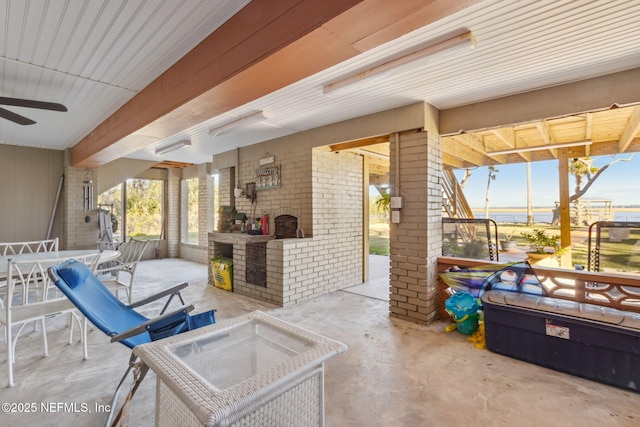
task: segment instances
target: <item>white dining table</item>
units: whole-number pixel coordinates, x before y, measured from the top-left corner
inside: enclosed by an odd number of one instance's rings
[[[99,264],[105,263],[115,260],[120,256],[120,252],[115,250],[85,249],[83,250],[62,250],[46,252],[15,254],[4,256],[0,256],[0,278],[6,277],[8,269],[8,262],[12,260],[22,262],[32,261],[35,263],[40,263],[44,267],[56,265],[65,260],[70,259],[84,259],[92,257],[96,255],[100,256]]]
[[[11,267],[11,275],[16,277],[16,283],[21,283],[23,294],[28,294],[28,284],[33,280],[46,279],[37,275],[43,273],[44,269],[54,266],[68,259],[73,259],[90,264],[95,265],[95,257],[99,256],[98,264],[116,260],[120,255],[119,251],[111,250],[87,249],[89,250],[62,250],[46,252],[15,254],[0,257],[0,287],[5,291],[5,300],[0,316],[0,325],[4,326],[7,351],[8,386],[13,386],[13,364],[15,343],[27,321],[41,321],[44,354],[48,356],[48,348],[45,319],[51,315],[76,311],[76,307],[71,301],[61,295],[49,299],[46,284],[40,300],[27,302],[27,298],[23,295],[21,303],[13,300],[15,285],[14,280],[7,280]],[[83,358],[88,359],[87,335],[87,324],[85,319],[81,329],[83,348]],[[13,269],[17,262],[25,269],[25,274]],[[14,338],[12,334],[12,325],[21,325]],[[35,278],[31,275],[34,267],[36,269]],[[70,328],[70,344],[73,331],[74,328]],[[80,325],[80,320],[76,315],[76,319]]]

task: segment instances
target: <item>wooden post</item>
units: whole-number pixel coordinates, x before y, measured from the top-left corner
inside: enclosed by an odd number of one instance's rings
[[[560,243],[564,251],[561,257],[560,265],[564,268],[571,268],[572,259],[571,250],[571,240],[569,194],[569,172],[568,153],[566,149],[560,149],[558,159],[559,165],[558,169],[559,173],[560,221],[560,230],[561,236]]]
[[[370,183],[369,174],[369,162],[367,156],[362,156],[363,166],[363,189],[362,187],[363,195],[363,240],[363,270],[362,281],[366,283],[369,279],[369,257],[370,243],[369,239],[370,227],[370,209],[369,202],[370,198],[369,193],[369,187]]]

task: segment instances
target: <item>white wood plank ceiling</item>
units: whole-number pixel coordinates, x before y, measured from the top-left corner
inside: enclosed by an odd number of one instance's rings
[[[57,149],[63,149],[72,146],[222,24],[250,0],[181,0],[169,1],[147,0],[36,0],[0,0],[0,96],[31,99],[61,103],[68,107],[68,113],[51,112],[21,107],[6,108],[37,121],[38,125],[20,126],[5,120],[0,120],[0,143]]]
[[[201,163],[210,161],[211,155],[237,147],[375,112],[423,101],[445,109],[590,78],[634,68],[640,66],[640,1],[578,0],[486,0],[452,15],[275,92],[151,145],[129,156],[133,158]],[[61,149],[72,146],[233,14],[247,2],[218,0],[146,1],[46,0],[38,1],[0,0],[0,22],[4,23],[0,37],[0,96],[28,98],[63,103],[69,107],[69,113],[43,112],[15,107],[15,111],[37,120],[40,126],[18,126],[0,119],[0,143]],[[466,30],[473,32],[478,47],[442,59],[425,61],[421,67],[392,75],[362,89],[327,95],[323,94],[323,85],[367,68],[403,51]],[[274,115],[268,122],[247,126],[213,139],[207,134],[210,128],[258,110],[267,110]],[[154,155],[155,148],[186,138],[191,139],[191,146],[162,157]]]

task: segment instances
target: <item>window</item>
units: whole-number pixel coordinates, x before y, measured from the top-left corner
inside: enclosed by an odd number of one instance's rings
[[[138,179],[131,179],[126,181],[126,235],[140,239],[155,239],[160,238],[162,231],[163,204],[164,196],[163,198],[164,188],[163,181],[158,180]]]
[[[198,204],[199,182],[198,178],[182,180],[182,242],[189,244],[199,244],[198,233]]]
[[[104,192],[98,196],[98,208],[107,210],[112,213],[112,217],[117,223],[117,228],[113,233],[114,243],[122,242],[122,226],[123,222],[122,209],[122,184],[119,184]]]
[[[123,184],[119,184],[99,195],[98,200],[98,207],[110,211],[118,223],[117,229],[114,233],[114,242],[122,242],[131,237],[142,239],[160,238],[162,232],[164,197],[164,180],[130,179]],[[123,212],[123,202],[125,207]]]

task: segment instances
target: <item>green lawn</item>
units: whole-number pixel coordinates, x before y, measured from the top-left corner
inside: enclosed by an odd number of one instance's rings
[[[611,270],[623,272],[638,272],[640,268],[640,233],[632,232],[628,239],[618,242],[609,242],[608,235],[604,235],[600,250],[600,270]],[[499,223],[498,228],[498,240],[503,240],[506,234],[512,234],[512,240],[518,242],[518,249],[522,251],[528,251],[528,245],[520,233],[531,233],[534,228],[543,229],[552,234],[560,234],[559,227],[553,227],[547,224],[536,224],[532,226],[521,224]],[[389,224],[376,222],[371,224],[369,236],[370,246],[369,254],[384,255],[389,255]],[[588,230],[585,226],[578,228],[572,228],[572,265],[580,264],[587,268],[588,264]]]
[[[388,256],[390,254],[389,245],[389,223],[371,223],[369,229],[369,240],[370,248],[369,253],[376,255],[384,255]]]

